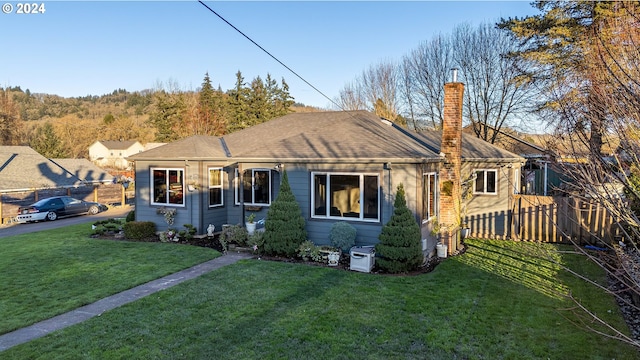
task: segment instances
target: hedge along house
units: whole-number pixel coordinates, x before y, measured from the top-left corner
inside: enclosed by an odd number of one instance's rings
[[[301,207],[309,240],[317,244],[328,244],[330,227],[337,221],[349,221],[357,230],[357,246],[377,244],[382,227],[391,218],[396,188],[401,182],[405,187],[407,204],[422,227],[423,238],[428,239],[426,251],[431,252],[437,243],[432,228],[440,213],[447,214],[442,219],[450,221],[449,252],[455,251],[457,243],[454,238],[460,221],[460,201],[453,198],[460,195],[460,170],[449,171],[452,158],[454,168],[460,168],[460,158],[461,130],[461,110],[454,110],[450,122],[456,124],[453,131],[445,131],[455,149],[442,157],[439,150],[447,152],[447,147],[430,143],[432,139],[442,138],[442,132],[414,133],[365,111],[294,113],[222,137],[194,136],[131,156],[136,168],[136,221],[154,221],[162,231],[168,227],[159,211],[169,207],[177,209],[174,228],[180,228],[184,224],[193,224],[201,235],[210,223],[220,229],[222,225],[243,223],[248,213],[255,213],[257,219],[264,218],[270,205],[277,196],[282,170],[286,169],[292,191]],[[458,181],[443,196],[440,179],[443,175],[447,182],[457,177]],[[459,92],[446,98],[462,96],[463,84],[457,83]],[[499,191],[492,200],[509,196],[506,192]],[[487,156],[487,169],[491,163],[497,169],[499,165]],[[461,106],[461,101],[449,106],[453,109]],[[518,157],[505,152],[511,160]],[[500,205],[508,203],[502,200],[495,203]]]

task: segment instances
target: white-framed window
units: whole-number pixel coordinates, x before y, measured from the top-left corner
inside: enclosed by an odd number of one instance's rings
[[[239,189],[241,186],[243,193],[243,200],[245,205],[266,206],[271,204],[271,170],[257,168],[244,170],[243,179],[243,183],[240,187],[239,180],[239,173],[236,168],[235,195],[235,200],[236,206],[240,204]]]
[[[380,221],[380,183],[379,174],[363,173],[345,173],[311,172],[311,202],[312,206],[311,213],[312,218],[329,218],[368,221]]]
[[[214,207],[223,206],[223,170],[222,168],[208,168],[208,174],[209,182],[208,180],[209,188],[209,207]]]
[[[437,173],[424,173],[422,186],[423,186],[422,192],[423,196],[422,203],[422,211],[423,221],[426,221],[435,216],[437,216],[437,201],[438,177]]]
[[[515,167],[513,174],[513,193],[515,194],[519,194],[520,192],[520,169],[516,168]]]
[[[151,168],[151,204],[160,205],[165,205],[184,206],[184,177],[185,173],[184,169],[174,168]]]
[[[498,179],[497,177],[498,171],[494,169],[490,170],[484,169],[475,169],[476,178],[474,184],[474,194],[486,194],[497,195],[497,183]]]

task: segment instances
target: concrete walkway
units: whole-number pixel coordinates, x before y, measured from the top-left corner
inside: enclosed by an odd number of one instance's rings
[[[95,302],[77,309],[40,322],[32,325],[0,336],[0,352],[15,346],[44,336],[52,332],[80,323],[107,311],[142,298],[161,290],[166,289],[224,266],[237,262],[238,260],[252,258],[252,254],[242,253],[228,253],[220,257],[164,277],[138,286]]]

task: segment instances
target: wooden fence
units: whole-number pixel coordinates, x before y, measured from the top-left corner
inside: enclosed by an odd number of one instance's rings
[[[551,242],[567,242],[571,239],[580,244],[588,244],[599,245],[600,241],[609,242],[620,234],[615,220],[608,211],[601,206],[581,199],[570,197],[559,197],[528,195],[515,195],[509,223],[510,238],[517,240]]]

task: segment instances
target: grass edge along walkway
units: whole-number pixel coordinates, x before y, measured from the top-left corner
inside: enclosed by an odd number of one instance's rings
[[[227,254],[184,270],[171,274],[99,300],[93,303],[29,326],[0,336],[0,352],[21,344],[44,336],[55,331],[80,323],[105,312],[142,298],[159,291],[172,287],[185,281],[195,278],[224,266],[237,262],[238,260],[251,258],[252,254],[240,253],[227,253]]]

